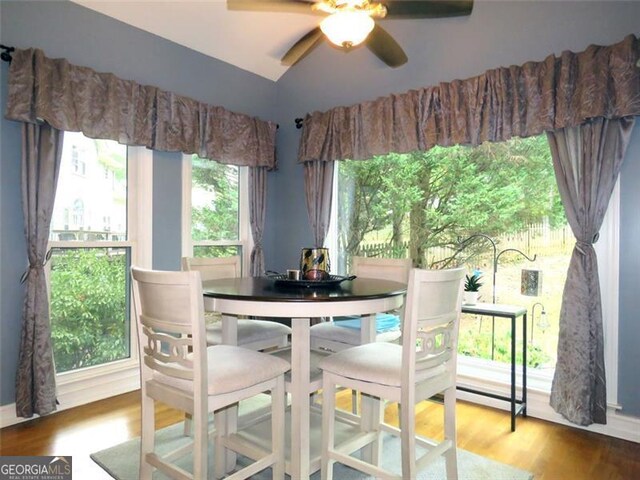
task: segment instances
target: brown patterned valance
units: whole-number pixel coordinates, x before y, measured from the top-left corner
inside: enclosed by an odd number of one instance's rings
[[[315,112],[306,116],[298,154],[299,162],[350,159],[366,159],[391,152],[403,153],[428,149],[436,145],[447,146],[458,144],[477,145],[485,141],[503,141],[515,136],[526,137],[561,128],[581,125],[586,119],[598,117],[618,118],[640,114],[640,41],[632,34],[621,42],[607,47],[591,46],[581,53],[564,52],[558,57],[551,55],[541,62],[529,62],[523,65],[490,70],[476,77],[441,84],[346,107],[337,107],[325,112]]]
[[[92,138],[111,139],[127,145],[138,145],[161,151],[179,151],[228,164],[275,168],[275,124],[204,103],[157,88],[121,79],[110,73],[100,73],[86,67],[76,66],[63,59],[49,59],[39,49],[15,50],[9,73],[6,118],[27,123],[44,121],[59,130],[80,131]]]

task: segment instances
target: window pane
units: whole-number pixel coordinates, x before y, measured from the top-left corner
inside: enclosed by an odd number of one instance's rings
[[[356,255],[401,258],[409,257],[419,268],[443,268],[465,265],[469,272],[480,271],[483,275],[480,301],[492,303],[494,258],[492,243],[483,236],[488,236],[496,245],[497,268],[495,302],[526,306],[530,310],[539,301],[533,320],[529,314],[529,364],[539,368],[552,368],[555,364],[560,303],[567,268],[574,240],[566,221],[557,188],[548,144],[545,136],[472,146],[436,147],[426,152],[384,155],[365,161],[339,161],[337,193],[337,252],[331,254],[335,270],[342,274],[350,273],[350,257]],[[493,332],[491,318],[465,317],[461,323],[460,338],[460,353],[491,359],[493,339],[493,360],[509,361],[511,328],[509,322],[497,320]],[[543,278],[541,294],[536,297],[521,295],[521,269],[541,270]],[[531,262],[511,249],[516,249],[531,257],[537,254],[536,262]],[[460,248],[463,240],[475,234],[483,234]]]
[[[223,165],[213,161],[193,156],[192,161],[192,217],[191,221],[192,229],[192,238],[194,242],[201,241],[239,240],[239,170],[237,166]]]
[[[54,354],[57,373],[101,364],[130,357],[130,326],[128,297],[129,285],[127,273],[130,265],[130,248],[53,248],[50,262],[51,306],[51,323]]]
[[[50,241],[121,241],[127,239],[127,151],[125,146],[113,141],[90,139],[77,132],[65,132],[63,146],[62,158],[50,234]]]

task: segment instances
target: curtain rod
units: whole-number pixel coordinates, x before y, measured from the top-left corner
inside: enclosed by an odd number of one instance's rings
[[[296,118],[294,119],[295,123],[296,129],[300,129],[302,128],[304,119],[302,118]]]
[[[16,50],[15,49],[14,47],[5,46],[0,44],[0,49],[4,50],[0,53],[0,58],[2,61],[11,62],[12,58],[11,53]]]

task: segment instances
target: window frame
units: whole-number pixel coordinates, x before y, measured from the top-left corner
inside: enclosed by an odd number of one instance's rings
[[[193,241],[191,227],[192,198],[192,155],[183,154],[182,159],[182,216],[182,246],[181,251],[183,257],[192,257],[194,246],[237,246],[241,247],[242,276],[248,276],[250,272],[250,265],[251,251],[254,245],[250,224],[249,209],[249,167],[243,166],[238,166],[239,180],[238,184],[239,192],[239,224],[238,240],[225,240],[213,241],[209,240]]]
[[[619,314],[618,309],[620,201],[620,181],[618,177],[600,231],[600,239],[594,246],[597,255],[601,294],[603,319],[605,364],[607,379],[607,403],[610,408],[620,409],[617,399],[618,393],[618,334]],[[510,365],[494,361],[458,355],[458,384],[483,389],[505,395],[510,389]],[[535,391],[549,397],[555,369],[546,371],[527,368],[527,381],[528,391]],[[339,164],[334,169],[332,207],[328,232],[325,243],[331,251],[337,252],[337,226],[338,214],[337,205]],[[479,404],[494,405],[488,398],[461,393],[460,397]],[[521,373],[517,372],[517,385],[521,384]],[[528,322],[532,321],[529,314]],[[520,326],[517,331],[521,332]]]
[[[70,241],[50,240],[46,248],[76,248],[121,247],[130,249],[131,264],[146,268],[152,268],[152,219],[148,213],[152,208],[152,151],[142,147],[133,147],[127,146],[127,241]],[[55,374],[60,406],[59,411],[135,390],[140,388],[139,367],[139,353],[137,331],[133,302],[129,296],[130,321],[129,330],[130,346],[129,357],[104,364]],[[50,281],[49,277],[50,269],[45,267],[48,286]]]

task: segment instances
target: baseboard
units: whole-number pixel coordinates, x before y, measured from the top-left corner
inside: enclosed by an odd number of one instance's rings
[[[528,389],[527,396],[527,416],[536,418],[567,426],[634,442],[640,443],[640,418],[622,415],[615,408],[608,408],[606,425],[595,424],[585,427],[574,424],[570,422],[553,410],[549,404],[549,393]],[[503,410],[510,410],[510,404],[504,401],[458,390],[457,395],[458,399]],[[507,389],[495,388],[488,389],[491,393],[502,395],[508,395]],[[485,389],[477,385],[472,385],[479,390]],[[517,388],[517,396],[519,399],[521,391]],[[516,430],[517,424],[521,417],[516,418]]]
[[[87,375],[79,381],[69,382],[59,382],[58,389],[58,400],[59,404],[56,412],[58,412],[139,389],[140,385],[139,371],[137,365],[131,367],[97,375]],[[16,417],[15,403],[0,406],[0,428],[20,423],[34,419],[37,415],[31,418]]]

